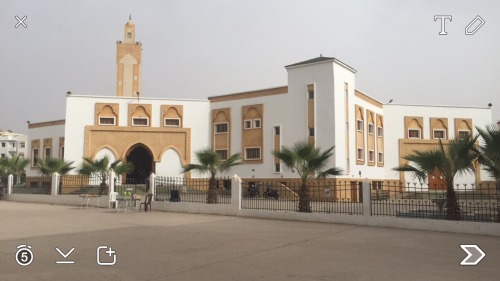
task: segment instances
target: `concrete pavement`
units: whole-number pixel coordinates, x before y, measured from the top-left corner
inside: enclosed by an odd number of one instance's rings
[[[79,207],[0,201],[0,280],[232,280],[498,280],[500,276],[500,239],[496,237],[346,225],[257,219],[237,217],[160,212],[144,213],[117,213],[108,209],[80,209]],[[487,255],[477,266],[459,266],[460,262],[467,256],[459,244],[478,244]],[[98,246],[111,246],[116,252],[116,264],[112,266],[100,266],[96,263]],[[31,245],[34,258],[32,263],[25,267],[18,265],[15,259],[16,247],[22,244]],[[57,246],[64,254],[74,247],[74,251],[65,259],[55,250]],[[101,262],[111,262],[112,258],[101,252]],[[75,264],[55,264],[62,260],[73,260]]]

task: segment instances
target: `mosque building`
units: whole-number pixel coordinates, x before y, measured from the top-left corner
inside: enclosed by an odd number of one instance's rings
[[[126,177],[140,181],[152,172],[163,176],[198,177],[203,175],[180,173],[181,166],[195,161],[195,152],[211,146],[223,159],[235,153],[241,153],[243,163],[230,171],[244,178],[298,178],[297,172],[286,168],[271,152],[283,146],[291,146],[300,141],[308,141],[323,149],[336,146],[330,164],[343,170],[342,178],[367,178],[373,180],[393,179],[411,181],[408,175],[397,173],[391,169],[404,163],[403,157],[413,151],[437,147],[440,138],[444,141],[477,133],[475,126],[483,127],[493,122],[491,108],[427,105],[406,105],[381,102],[357,89],[355,85],[356,69],[337,59],[323,56],[285,66],[289,82],[284,86],[216,96],[201,100],[191,99],[149,98],[141,94],[142,43],[136,41],[135,24],[130,20],[125,24],[123,41],[117,41],[116,58],[117,71],[116,96],[66,95],[66,118],[62,120],[29,124],[29,153],[32,160],[27,175],[39,175],[35,157],[56,157],[73,162],[77,168],[81,165],[83,156],[98,159],[107,154],[112,160],[119,159],[134,163],[136,169]],[[468,183],[488,179],[486,172],[477,170],[476,174],[465,176],[462,180]],[[428,180],[435,181],[438,174]]]

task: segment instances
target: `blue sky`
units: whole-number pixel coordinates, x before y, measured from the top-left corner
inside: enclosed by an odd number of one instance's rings
[[[136,40],[143,42],[142,87],[141,96],[153,97],[205,99],[209,96],[287,85],[287,73],[283,66],[320,56],[334,57],[357,69],[356,88],[381,101],[408,104],[431,104],[487,107],[488,102],[493,104],[493,121],[500,120],[500,21],[496,14],[500,9],[500,2],[490,1],[463,2],[451,1],[379,1],[119,1],[57,1],[6,1],[0,2],[0,34],[3,38],[0,50],[0,129],[27,133],[26,121],[37,122],[63,119],[65,114],[65,93],[71,90],[74,94],[114,96],[116,89],[115,42],[123,39],[123,26],[131,13],[136,26]],[[465,35],[465,28],[479,14],[487,23],[474,35]],[[452,21],[446,23],[447,36],[439,35],[440,23],[433,20],[435,15],[452,15]],[[16,27],[15,15],[22,17],[26,15],[28,28]]]

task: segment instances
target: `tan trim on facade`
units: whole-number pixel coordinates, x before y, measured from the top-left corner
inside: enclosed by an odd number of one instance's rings
[[[423,117],[407,116],[405,116],[404,119],[404,131],[404,138],[408,139],[409,137],[409,129],[419,129],[420,131],[420,139],[423,139],[424,128],[423,125]]]
[[[434,139],[434,130],[443,130],[445,131],[445,135],[444,140],[449,139],[448,124],[448,119],[446,118],[430,118],[430,139]]]
[[[356,154],[356,164],[359,165],[363,165],[365,164],[366,156],[366,150],[364,140],[364,134],[365,128],[361,133],[358,129],[358,120],[360,120],[364,123],[367,123],[365,122],[364,113],[364,108],[358,105],[355,105],[355,121],[356,119],[355,128],[355,132]],[[359,148],[363,149],[363,159],[360,160],[358,157],[358,149],[361,149]],[[363,123],[363,127],[364,129],[364,125]]]
[[[471,135],[473,132],[473,124],[472,119],[468,118],[456,118],[454,119],[455,133],[455,138],[458,138],[459,134],[459,131],[465,130],[469,130]]]
[[[264,109],[263,104],[257,104],[253,105],[242,106],[241,127],[242,125],[242,151],[243,155],[242,163],[264,163],[264,149],[263,132],[264,124],[265,120],[263,115]],[[260,146],[261,152],[260,159],[253,160],[249,160],[245,159],[246,148],[256,148]],[[244,129],[244,120],[248,119],[261,119],[261,124],[260,128]]]
[[[160,127],[168,127],[166,126],[165,125],[165,119],[170,118],[174,118],[172,119],[178,118],[180,121],[180,126],[182,129],[183,125],[183,105],[161,105],[161,118],[160,123],[161,123]]]
[[[62,160],[64,159],[64,154],[63,154],[65,143],[65,138],[63,137],[59,137],[59,149],[58,147],[59,152],[59,156],[58,158]]]
[[[383,104],[371,97],[361,92],[360,91],[355,89],[355,96],[368,103],[377,107],[382,108],[383,108]]]
[[[376,128],[375,127],[376,120],[375,119],[375,113],[372,111],[367,109],[366,112],[366,119],[367,121],[365,127],[366,132],[367,136],[367,160],[368,166],[375,166],[377,158],[376,154],[377,154],[375,143]],[[370,161],[369,152],[373,150],[373,161]],[[369,127],[371,123],[373,131],[371,135],[369,132]]]
[[[128,127],[85,126],[84,157],[94,158],[99,151],[104,148],[110,149],[115,155],[116,159],[125,159],[127,152],[135,145],[141,144],[148,148],[151,152],[153,157],[153,161],[160,162],[163,154],[166,150],[172,148],[179,154],[182,165],[190,164],[191,146],[191,128],[176,128],[168,127],[164,128],[136,127],[132,128]]]
[[[222,149],[227,149],[228,158],[232,155],[231,152],[231,136],[232,132],[231,121],[231,108],[224,108],[222,109],[213,109],[211,112],[212,117],[211,128],[211,140],[212,148],[217,150]],[[215,123],[227,123],[228,129],[228,133],[221,133],[215,134]]]
[[[152,105],[150,104],[129,104],[128,107],[128,126],[132,128],[133,124],[133,118],[148,118],[148,125],[143,127],[151,127]],[[134,126],[135,127],[142,127],[140,126]]]
[[[225,95],[209,97],[208,99],[213,103],[227,101],[232,101],[237,100],[254,98],[268,96],[283,94],[287,94],[288,92],[288,86],[284,86],[280,87],[266,89],[253,91],[237,93]]]
[[[31,141],[31,145],[30,150],[31,148],[30,155],[31,157],[30,162],[31,160],[30,169],[33,170],[38,170],[39,168],[34,166],[34,149],[37,149],[38,151],[38,156],[36,157],[40,158],[41,154],[40,145],[41,144],[40,139],[35,139]]]
[[[32,129],[37,128],[47,127],[61,125],[65,125],[65,119],[61,120],[49,121],[45,122],[33,123],[28,124],[28,129]]]
[[[439,148],[439,140],[427,139],[399,139],[399,166],[405,165],[409,162],[403,158],[410,154],[411,154],[415,151],[425,151]],[[480,169],[476,169],[475,173],[476,181],[480,183]],[[400,181],[405,182],[406,180],[403,172],[398,173],[400,177]],[[441,140],[442,144],[445,146],[449,144],[450,140]]]
[[[383,116],[378,114],[376,114],[376,129],[375,127],[376,133],[376,138],[377,154],[376,152],[377,166],[379,167],[383,167],[384,165],[384,160],[385,156],[384,149],[384,138],[385,132],[383,124]],[[382,129],[382,135],[383,136],[379,137],[378,132],[378,128],[381,127]],[[380,161],[379,157],[379,153],[382,153],[382,161]]]
[[[308,126],[307,131],[308,141],[311,145],[315,143],[315,137],[316,133],[315,126],[315,104],[316,96],[315,85],[313,84],[309,84],[311,85],[307,85],[306,100],[307,98],[307,110]],[[314,98],[313,99],[309,99],[309,92],[313,91]],[[314,136],[310,136],[309,131],[311,130],[309,129],[314,129]]]
[[[99,125],[99,118],[102,117],[114,117],[115,119],[115,126],[119,126],[119,104],[117,103],[95,103],[95,110],[94,125]]]

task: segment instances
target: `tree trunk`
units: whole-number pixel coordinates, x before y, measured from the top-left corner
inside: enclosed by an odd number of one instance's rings
[[[214,178],[210,178],[209,181],[209,187],[206,200],[207,204],[217,204],[217,193],[218,189],[217,184],[217,180]]]
[[[299,191],[299,212],[303,212],[310,213],[311,211],[310,201],[308,188],[305,182],[303,182]]]
[[[454,190],[453,185],[447,187],[446,200],[446,220],[460,220],[461,218],[460,207],[458,203],[456,193]]]
[[[107,194],[107,189],[108,187],[105,181],[103,181],[103,183],[102,181],[100,185],[99,192],[100,194],[98,195],[103,195]]]

